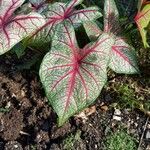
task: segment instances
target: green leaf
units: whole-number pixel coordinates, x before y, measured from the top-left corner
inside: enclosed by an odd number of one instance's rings
[[[16,54],[18,58],[19,58],[25,54],[25,52],[26,46],[24,45],[20,42],[14,46],[11,51],[14,51]]]
[[[137,25],[139,30],[142,37],[143,43],[145,48],[149,47],[149,45],[147,41],[147,37],[148,29],[147,29],[149,25],[150,21],[150,4],[147,4],[147,6],[146,4],[140,12],[139,11],[135,18],[135,21]]]
[[[65,23],[67,24],[61,24],[58,28],[52,43],[52,47],[51,51],[47,53],[43,60],[40,70],[40,77],[46,92],[46,94],[53,108],[57,114],[59,118],[58,122],[60,126],[64,124],[68,119],[68,118],[82,110],[87,107],[94,102],[99,95],[101,90],[105,83],[107,78],[107,71],[106,71],[108,59],[109,59],[108,54],[111,48],[111,44],[114,42],[109,35],[105,34],[100,36],[97,42],[89,44],[82,49],[79,48],[76,40],[75,33],[71,24]]]

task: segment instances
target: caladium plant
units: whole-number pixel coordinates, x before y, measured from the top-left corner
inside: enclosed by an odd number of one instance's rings
[[[114,0],[105,0],[104,13],[104,32],[106,33],[113,34],[115,42],[113,46],[112,44],[111,50],[109,54],[110,59],[109,62],[109,67],[114,71],[118,73],[124,73],[129,74],[138,73],[139,69],[138,68],[135,51],[134,51],[133,47],[128,44],[127,43],[125,38],[121,37],[120,38],[121,31],[119,21],[119,14],[116,7]],[[93,36],[98,36],[97,34],[95,35],[95,31],[100,34],[103,32],[99,29],[99,32],[97,32],[98,28],[99,27],[93,24],[89,27],[90,24],[86,23],[84,26],[88,35]],[[89,29],[93,31],[88,32]]]
[[[39,28],[45,24],[45,21],[43,17],[39,14],[35,13],[31,13],[27,15],[21,15],[15,16],[14,11],[23,4],[24,0],[0,0],[0,54],[3,54],[8,51],[16,44],[20,42],[20,41],[28,36],[30,36]]]
[[[42,41],[44,41],[46,42],[51,40],[51,37],[54,33],[55,29],[57,25],[63,23],[64,21],[68,21],[69,22],[76,27],[77,26],[80,24],[90,20],[95,20],[103,15],[100,14],[98,7],[90,7],[85,9],[77,10],[76,11],[75,6],[79,5],[84,0],[72,0],[67,3],[59,3],[57,2],[53,4],[49,5],[46,11],[44,11],[43,15],[44,15],[46,19],[46,23],[38,30],[32,36],[34,40],[33,39],[32,43],[41,41],[43,39]],[[39,3],[34,1],[34,5],[35,5]],[[32,1],[34,0],[29,0]]]
[[[147,2],[147,0],[142,0],[140,3],[139,7],[139,11],[135,17],[135,19],[134,19],[137,25],[139,30],[142,37],[143,43],[145,48],[149,47],[149,45],[147,39],[147,34],[149,29],[147,28],[149,28],[150,18],[150,2]]]
[[[46,43],[52,44],[49,51],[44,58],[40,68],[40,77],[51,105],[57,113],[59,118],[58,122],[60,126],[68,120],[68,118],[80,111],[94,102],[99,95],[102,88],[107,80],[107,67],[109,67],[118,73],[136,73],[138,70],[136,59],[133,48],[128,44],[125,39],[120,36],[121,29],[119,22],[119,14],[115,4],[114,0],[105,0],[104,15],[104,31],[100,30],[99,26],[95,22],[96,19],[102,16],[97,7],[91,7],[79,10],[78,10],[76,6],[82,3],[83,0],[72,0],[67,3],[56,2],[48,5],[46,0],[30,0],[32,11],[30,14],[24,15],[22,10],[20,15],[15,16],[17,7],[18,9],[24,2],[24,0],[0,0],[0,55],[6,52],[16,45],[18,50],[17,53],[19,57],[21,57],[25,48],[24,43],[30,39],[28,44],[32,43],[38,46],[42,43],[46,49]],[[88,43],[82,50],[78,45],[75,33],[75,28],[81,24],[84,23],[85,29],[90,38],[94,42]],[[17,45],[17,43],[21,43],[21,45]]]
[[[76,39],[75,34],[73,28],[70,24],[66,23],[57,28],[57,33],[53,39],[51,51],[46,55],[41,66],[40,70],[40,74],[41,80],[43,84],[48,98],[51,104],[59,117],[59,126],[63,124],[69,117],[80,111],[84,108],[88,106],[95,101],[95,100],[99,95],[101,90],[105,83],[107,78],[107,74],[106,70],[108,61],[107,56],[112,45],[114,41],[111,36],[107,34],[103,34],[99,37],[97,41],[89,44],[82,49],[79,48]]]

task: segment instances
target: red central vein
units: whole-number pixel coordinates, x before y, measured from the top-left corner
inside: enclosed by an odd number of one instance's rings
[[[74,0],[74,2],[70,5],[71,6],[67,8],[65,12],[65,14],[69,14],[70,12],[71,10],[72,12],[72,9],[77,1],[78,0]]]
[[[112,46],[112,50],[115,52],[122,58],[131,65],[132,65],[132,64],[128,58],[126,57],[128,56],[126,56],[121,52],[114,46]]]
[[[71,95],[72,97],[73,89],[75,84],[75,80],[77,72],[77,70],[76,72],[73,68],[72,73],[72,75],[69,81],[68,80],[68,84],[71,86],[67,89],[69,89],[67,96],[66,105],[64,111],[65,112],[66,112],[70,103]]]
[[[77,49],[75,47],[70,34],[68,29],[65,24],[64,27],[66,31],[67,36],[69,39],[69,41],[68,41],[71,49],[74,56],[75,57],[76,57],[77,51]]]
[[[69,42],[72,47],[74,47],[73,42],[70,35],[68,28],[67,29],[66,25],[64,25],[66,32],[68,39],[69,37]]]
[[[8,42],[8,46],[10,46],[10,38],[5,28],[3,28],[4,33]]]
[[[87,89],[85,81],[81,74],[79,70],[77,71],[79,72],[77,72],[82,82],[83,86],[85,90],[86,96],[86,101],[88,97],[88,89]]]
[[[3,18],[4,22],[7,22],[7,18],[8,20],[9,18],[12,14],[8,14],[12,11],[11,10],[15,4],[17,4],[18,1],[14,1],[16,2],[13,2],[12,6],[11,4],[10,6],[6,11],[6,12]]]
[[[88,50],[87,51],[82,58],[83,59],[89,55],[90,53],[94,52],[97,47],[104,42],[110,38],[105,38],[104,40],[96,42],[95,45]]]
[[[137,21],[141,18],[148,14],[150,11],[150,10],[148,10],[144,13],[140,13],[136,15],[138,16],[135,17],[136,22]]]

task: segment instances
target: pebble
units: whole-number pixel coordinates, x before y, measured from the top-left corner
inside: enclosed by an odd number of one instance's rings
[[[113,117],[113,120],[121,121],[121,117],[120,114],[121,116],[121,111],[119,109],[115,109]]]
[[[115,116],[114,114],[113,118],[114,120],[121,121],[121,117],[119,116]]]
[[[5,150],[23,150],[23,149],[20,143],[16,141],[8,141],[10,142],[6,143],[5,148]]]
[[[114,115],[121,115],[121,111],[119,109],[115,109]]]
[[[108,106],[104,105],[105,106],[101,106],[101,110],[105,112],[108,111]]]
[[[150,131],[149,129],[146,133],[146,139],[150,139]]]
[[[149,125],[148,123],[147,128],[150,129],[150,124]]]
[[[146,150],[150,150],[150,145],[148,145],[146,149]]]
[[[130,113],[129,111],[131,110],[127,109],[124,109],[124,113],[127,115],[131,114]]]

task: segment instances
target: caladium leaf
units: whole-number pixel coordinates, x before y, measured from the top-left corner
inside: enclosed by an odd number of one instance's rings
[[[147,41],[147,37],[148,29],[145,28],[148,28],[150,21],[150,4],[146,4],[148,5],[145,5],[141,11],[137,13],[136,18],[135,16],[135,21],[137,25],[139,30],[142,37],[143,43],[145,48],[149,47],[149,45]]]
[[[89,22],[87,22],[83,24],[83,25],[88,36],[91,41],[96,40],[103,32],[102,31],[96,23],[97,22],[91,21]]]
[[[104,31],[108,33],[109,33],[109,32],[114,34],[117,35],[120,31],[119,16],[118,10],[117,8],[114,0],[105,0],[104,9]]]
[[[33,10],[37,12],[41,13],[46,10],[46,9],[48,6],[48,4],[46,0],[29,0],[30,3]]]
[[[140,11],[143,5],[145,5],[150,3],[150,1],[146,0],[139,0],[138,5],[138,10]]]
[[[36,13],[31,13],[27,15],[19,15],[15,17],[13,13],[17,8],[21,6],[24,1],[25,0],[1,0],[0,3],[0,42],[0,54],[3,54],[11,49],[12,47],[23,39],[30,35],[34,32],[45,23],[45,21],[42,16]]]
[[[106,81],[107,76],[106,67],[106,58],[111,47],[110,45],[115,41],[111,40],[109,35],[105,34],[100,37],[96,43],[91,43],[84,48],[80,49],[77,44],[75,34],[72,25],[66,24],[61,24],[58,28],[52,43],[52,48],[50,52],[44,57],[40,70],[40,77],[45,89],[48,98],[52,106],[59,117],[59,126],[63,125],[69,117],[80,111],[84,108],[88,106],[95,101],[99,94]]]
[[[117,26],[119,26],[119,22],[116,20],[119,20],[118,12],[116,9],[116,7],[114,1],[109,0],[105,0],[105,14],[104,18],[105,26],[105,31],[103,32],[107,32],[111,35],[115,42],[112,46],[110,51],[109,52],[109,56],[110,58],[109,63],[109,67],[113,70],[118,73],[123,73],[130,74],[137,73],[139,72],[137,62],[135,53],[132,47],[128,45],[124,39],[122,38],[120,38],[113,34],[119,33],[118,27],[115,27],[112,20],[114,19],[114,23],[116,23]],[[96,39],[96,32],[99,33],[100,33],[100,29],[95,24],[91,24],[89,28],[88,25],[85,25],[86,31],[89,37],[94,36]],[[115,14],[112,18],[108,15],[110,14]],[[114,17],[115,16],[117,17]]]
[[[69,7],[70,11],[72,9],[76,6],[82,3],[84,1],[82,0],[70,0],[66,5],[68,9]]]
[[[109,55],[110,57],[109,63],[109,67],[114,71],[118,73],[132,74],[140,72],[139,71],[137,63],[136,56],[134,49],[128,44],[126,42],[123,38],[116,38],[115,36],[111,37],[114,38],[115,41],[114,45],[112,45]],[[95,30],[94,29],[92,33],[92,31],[90,32],[92,36],[94,36],[96,38],[95,34],[93,34]]]
[[[110,60],[109,67],[114,71],[118,73],[122,73],[131,74],[138,73],[139,71],[136,58],[135,52],[133,48],[125,42],[125,40],[121,38],[116,38],[115,44],[112,47],[112,49],[110,53]]]
[[[62,23],[65,21],[71,22],[72,24],[72,25],[76,26],[76,24],[82,23],[86,21],[93,20],[97,19],[97,18],[101,17],[101,13],[99,11],[98,7],[90,7],[86,9],[80,10],[75,10],[75,8],[74,7],[80,3],[81,2],[83,2],[80,0],[72,0],[71,2],[66,4],[62,3],[55,3],[51,5],[49,5],[48,10],[45,14],[47,20],[46,24],[37,31],[32,37],[35,37],[36,40],[38,36],[40,40],[43,36],[44,40],[49,41],[50,39],[50,34],[51,36],[53,32],[57,25]]]

